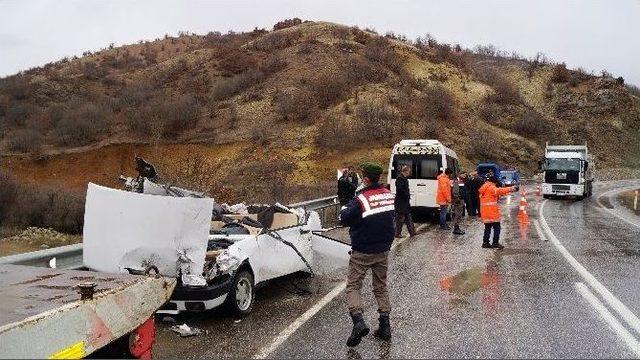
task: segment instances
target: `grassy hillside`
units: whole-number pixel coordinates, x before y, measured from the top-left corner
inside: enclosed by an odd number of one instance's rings
[[[289,201],[333,193],[335,168],[369,159],[387,163],[391,145],[403,138],[438,138],[459,153],[467,169],[479,161],[489,160],[519,167],[533,173],[546,141],[558,143],[589,143],[601,167],[640,167],[640,102],[622,82],[607,74],[595,76],[543,61],[500,56],[489,46],[472,51],[426,39],[410,42],[394,35],[382,36],[372,32],[330,23],[290,21],[277,24],[276,30],[196,36],[187,34],[115,48],[111,47],[76,59],[67,59],[0,80],[1,168],[10,170],[19,180],[83,190],[88,180],[116,187],[119,172],[132,172],[131,159],[138,152],[156,164],[166,180],[203,190],[222,201],[249,199]]]

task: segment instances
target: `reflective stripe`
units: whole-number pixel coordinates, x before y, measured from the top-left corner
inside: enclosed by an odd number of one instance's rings
[[[479,205],[483,206],[486,206],[497,205],[497,202],[487,202],[486,203],[482,203]]]
[[[388,205],[386,206],[385,206],[377,208],[370,210],[364,211],[362,215],[362,218],[368,217],[368,216],[385,212],[390,211],[394,211],[394,205]]]
[[[364,195],[365,194],[363,194],[357,195],[365,209],[363,210],[367,211],[371,210],[369,203],[367,199]]]

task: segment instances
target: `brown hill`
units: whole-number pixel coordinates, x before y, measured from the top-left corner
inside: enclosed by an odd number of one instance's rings
[[[387,163],[390,146],[402,138],[437,138],[459,152],[467,169],[479,161],[490,160],[519,167],[532,174],[546,141],[558,143],[589,143],[601,167],[640,167],[640,102],[624,82],[609,75],[595,76],[544,61],[502,56],[489,46],[470,51],[424,38],[412,43],[394,35],[380,36],[376,33],[331,23],[290,21],[276,26],[274,31],[180,36],[104,50],[75,59],[67,59],[0,80],[0,116],[2,168],[8,168],[19,180],[83,189],[88,180],[115,186],[119,172],[132,172],[131,160],[135,152],[147,157],[167,180],[204,190],[224,202],[246,199],[287,201],[332,194],[335,168],[369,159]]]

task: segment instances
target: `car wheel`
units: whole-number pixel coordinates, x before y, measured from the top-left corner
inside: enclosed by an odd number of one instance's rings
[[[226,303],[228,309],[234,314],[240,316],[244,316],[250,313],[253,307],[255,296],[254,276],[249,271],[245,270],[242,270],[238,272],[233,281],[229,292],[227,296]]]

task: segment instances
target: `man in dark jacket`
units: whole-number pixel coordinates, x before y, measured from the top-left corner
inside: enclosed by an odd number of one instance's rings
[[[479,216],[479,207],[480,203],[479,196],[479,189],[483,183],[482,179],[479,177],[478,173],[474,171],[470,173],[470,178],[468,182],[469,184],[468,193],[469,191],[470,205],[471,205],[468,210],[470,216]]]
[[[376,337],[386,340],[391,339],[391,331],[389,319],[390,309],[390,304],[386,281],[388,265],[388,254],[394,238],[394,195],[378,182],[383,169],[379,164],[365,163],[362,167],[364,187],[348,205],[342,208],[340,215],[340,221],[343,226],[349,226],[352,250],[349,265],[346,289],[347,304],[353,323],[353,328],[350,336],[347,341],[347,345],[351,347],[358,345],[363,337],[369,333],[369,328],[363,319],[363,307],[361,294],[362,282],[368,270],[372,270],[372,282],[373,292],[378,305],[379,319],[379,328],[373,333]]]
[[[410,210],[410,194],[409,183],[407,178],[411,175],[411,171],[410,167],[406,165],[402,165],[395,182],[396,191],[395,198],[395,208],[396,224],[395,237],[401,237],[402,228],[405,223],[410,236],[415,236],[416,232]]]
[[[350,202],[355,196],[356,188],[353,183],[350,175],[347,169],[343,169],[342,176],[338,180],[338,189],[337,194],[339,201],[340,205],[344,206]]]

